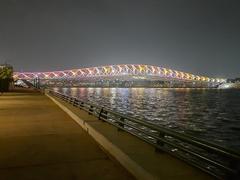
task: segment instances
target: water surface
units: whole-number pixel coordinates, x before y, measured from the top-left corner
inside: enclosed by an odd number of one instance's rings
[[[145,88],[55,88],[54,90],[73,96],[74,96],[86,101],[90,101],[109,108],[121,113],[151,122],[152,123],[163,126],[198,137],[199,138],[203,139],[240,151],[240,90],[229,89],[225,90],[211,89],[181,89]]]

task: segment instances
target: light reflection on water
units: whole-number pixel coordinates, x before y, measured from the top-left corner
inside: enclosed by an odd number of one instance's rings
[[[210,141],[239,150],[240,150],[240,91],[238,90],[197,89],[188,89],[178,88],[174,89],[146,88],[55,88],[54,90],[77,97],[83,100],[94,102],[102,106],[105,106],[123,114],[132,116],[157,124],[196,136]]]

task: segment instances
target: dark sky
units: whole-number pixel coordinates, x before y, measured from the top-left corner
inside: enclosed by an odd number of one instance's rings
[[[15,70],[22,71],[38,71],[59,70],[110,64],[139,63],[162,66],[196,74],[218,77],[240,77],[240,5],[239,0],[0,0],[0,63],[6,61],[14,66]]]

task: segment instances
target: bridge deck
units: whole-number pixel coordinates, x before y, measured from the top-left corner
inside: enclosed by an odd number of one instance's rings
[[[102,151],[96,142],[76,123],[64,112],[47,97],[38,93],[23,92],[21,93],[7,93],[0,96],[0,169],[1,179],[8,180],[19,179],[30,180],[54,179],[63,180],[70,179],[133,179],[133,177],[121,166],[115,161],[110,159],[108,155]]]

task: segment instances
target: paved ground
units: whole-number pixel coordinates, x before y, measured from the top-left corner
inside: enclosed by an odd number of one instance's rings
[[[53,180],[98,179],[134,179],[131,175],[115,161],[110,159],[99,147],[95,141],[77,124],[64,112],[45,96],[35,93],[20,93],[8,93],[0,96],[0,180],[45,180],[49,179]]]

